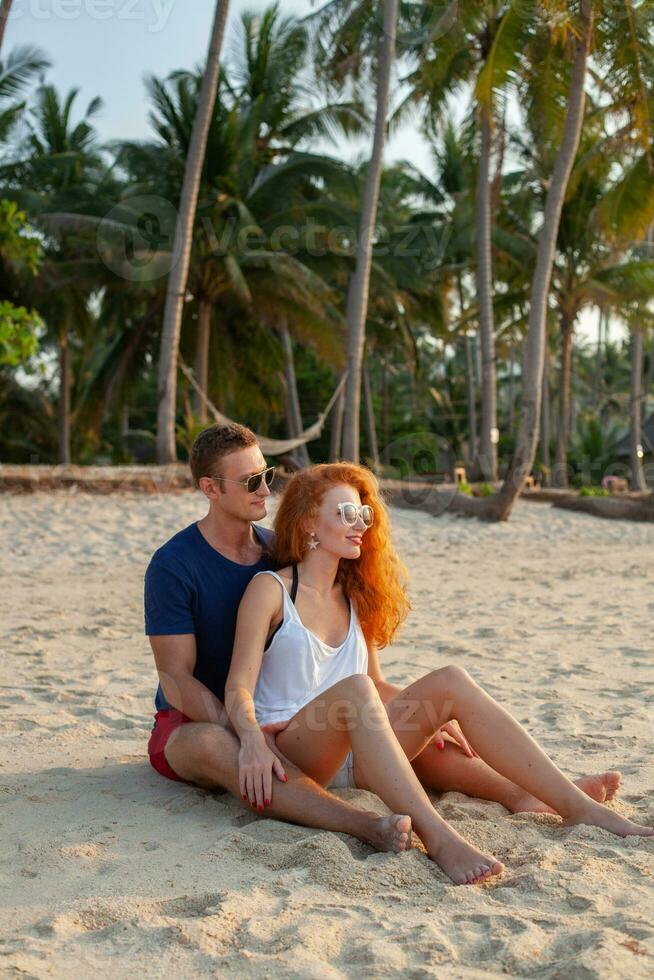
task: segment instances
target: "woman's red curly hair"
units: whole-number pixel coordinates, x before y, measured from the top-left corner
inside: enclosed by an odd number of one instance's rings
[[[326,491],[334,485],[345,484],[357,490],[362,503],[374,507],[374,523],[365,533],[359,558],[340,562],[337,577],[346,596],[353,601],[367,642],[381,648],[391,643],[411,607],[407,593],[408,571],[392,545],[389,513],[381,497],[378,481],[369,469],[346,462],[315,465],[294,474],[282,496],[274,521],[275,538],[274,556],[281,567],[302,561],[308,549],[308,524],[317,514]]]

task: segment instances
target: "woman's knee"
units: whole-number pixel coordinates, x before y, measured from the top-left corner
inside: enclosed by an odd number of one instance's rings
[[[450,692],[457,691],[470,686],[475,683],[466,669],[457,665],[450,664],[431,672],[430,676],[437,685],[441,691],[445,690]]]
[[[369,675],[365,674],[354,674],[338,683],[342,687],[342,691],[347,692],[348,696],[355,697],[362,700],[378,699],[379,697],[376,686]]]

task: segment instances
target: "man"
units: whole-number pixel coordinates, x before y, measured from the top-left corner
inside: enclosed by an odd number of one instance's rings
[[[155,700],[157,712],[148,747],[152,767],[168,778],[208,788],[225,788],[239,797],[238,761],[240,744],[229,723],[223,704],[225,682],[229,671],[239,602],[252,576],[260,570],[274,568],[269,550],[272,532],[253,523],[265,517],[273,470],[267,466],[253,432],[242,426],[234,424],[207,428],[198,436],[192,448],[190,464],[195,484],[209,501],[207,516],[176,534],[153,555],[145,576],[145,623],[160,680]],[[385,817],[356,808],[326,791],[281,755],[274,742],[274,730],[265,735],[272,750],[284,761],[285,781],[277,780],[271,803],[264,808],[273,817],[318,828],[348,833],[382,850],[404,850],[409,837],[402,827],[407,818]]]

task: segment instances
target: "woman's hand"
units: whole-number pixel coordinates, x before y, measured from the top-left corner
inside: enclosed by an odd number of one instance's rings
[[[443,733],[445,731],[469,758],[479,758],[478,754],[469,744],[456,720],[451,720],[443,725],[440,730],[436,733],[434,740],[438,748],[445,749],[445,741]]]
[[[251,805],[256,805],[259,812],[263,811],[264,805],[270,805],[272,798],[272,772],[282,781],[288,781],[281,761],[270,748],[263,733],[259,732],[247,735],[242,738],[238,761],[239,769],[239,787],[243,799],[249,801]]]

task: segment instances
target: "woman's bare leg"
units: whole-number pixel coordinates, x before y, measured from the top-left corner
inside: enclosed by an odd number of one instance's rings
[[[654,829],[638,825],[622,817],[593,800],[563,774],[515,719],[478,686],[465,670],[454,665],[432,672],[418,680],[387,706],[395,734],[411,760],[424,750],[430,738],[429,733],[455,717],[459,721],[468,741],[490,767],[562,816],[564,825],[583,823],[599,826],[622,836],[635,835],[654,836]]]
[[[555,813],[553,809],[515,783],[498,773],[480,758],[471,758],[455,743],[446,739],[444,750],[439,750],[433,738],[425,749],[411,761],[414,770],[423,785],[438,792],[459,792],[468,796],[500,803],[512,813],[526,812]],[[572,780],[585,794],[600,803],[606,802],[616,795],[620,782],[620,772],[605,772]],[[365,777],[359,783],[359,774],[356,770],[355,777],[359,788],[366,788]]]
[[[282,753],[319,783],[326,784],[338,769],[350,746],[359,765],[365,770],[370,787],[394,812],[408,814],[428,853],[456,884],[472,883],[503,871],[501,863],[470,845],[437,814],[395,736],[383,704],[370,677],[358,673],[338,683],[302,709],[275,739]]]

